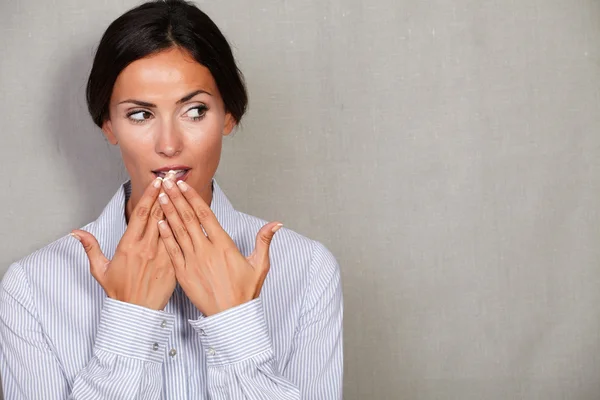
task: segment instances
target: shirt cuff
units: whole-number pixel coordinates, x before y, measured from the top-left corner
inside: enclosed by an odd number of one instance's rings
[[[222,366],[243,361],[272,349],[271,341],[263,310],[262,300],[258,298],[209,317],[202,317],[196,320],[188,320],[198,334],[206,354],[207,366]]]
[[[122,356],[160,363],[164,360],[168,339],[174,327],[175,315],[162,311],[155,310],[106,297],[104,302],[96,338],[95,347],[101,350]]]

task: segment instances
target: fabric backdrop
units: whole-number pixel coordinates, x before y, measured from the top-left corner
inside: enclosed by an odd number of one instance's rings
[[[593,0],[372,0],[215,0],[198,2],[231,40],[250,89],[250,111],[242,126],[226,143],[217,179],[237,209],[263,218],[283,220],[286,226],[323,243],[337,256],[342,269],[345,294],[345,399],[600,399],[600,269],[598,197],[600,193],[600,2]],[[0,0],[0,165],[5,173],[1,192],[0,274],[14,261],[95,218],[126,176],[118,151],[107,143],[86,112],[84,91],[94,49],[108,23],[138,2],[133,0]]]

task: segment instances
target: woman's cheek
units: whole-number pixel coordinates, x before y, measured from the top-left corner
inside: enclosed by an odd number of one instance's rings
[[[127,136],[138,143],[151,142],[161,133],[161,128],[160,123],[157,123],[156,120],[150,120],[142,124],[138,124],[130,123],[124,128],[128,131]]]
[[[191,135],[195,138],[203,138],[219,136],[221,134],[222,128],[220,130],[218,123],[215,119],[208,116],[203,119],[199,121],[184,121],[182,124],[182,129],[187,133]]]

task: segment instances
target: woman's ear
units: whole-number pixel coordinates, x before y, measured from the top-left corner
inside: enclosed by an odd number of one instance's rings
[[[118,144],[118,140],[114,134],[112,127],[111,120],[107,119],[103,122],[102,126],[102,130],[109,143],[116,145]]]
[[[229,113],[227,113],[225,117],[225,122],[223,134],[225,136],[227,136],[232,132],[236,125],[236,121],[234,117]]]

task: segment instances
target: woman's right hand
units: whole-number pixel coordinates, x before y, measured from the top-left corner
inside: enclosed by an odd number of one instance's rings
[[[158,221],[163,219],[163,213],[157,199],[162,187],[161,180],[157,178],[148,187],[131,214],[127,228],[116,249],[113,259],[109,261],[103,254],[95,237],[88,232],[80,230],[72,231],[73,236],[81,242],[89,259],[91,272],[94,277],[104,289],[108,297],[121,301],[130,303],[157,310],[163,310],[170,298],[176,285],[176,279],[173,266],[164,244],[160,238],[158,228]]]

